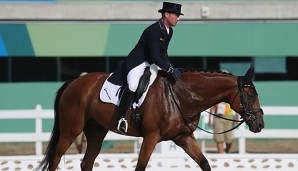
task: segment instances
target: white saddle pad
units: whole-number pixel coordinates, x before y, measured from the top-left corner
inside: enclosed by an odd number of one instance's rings
[[[116,85],[108,81],[108,78],[104,83],[100,92],[100,100],[107,103],[111,103],[117,106],[119,106],[120,101],[118,95],[119,97],[120,91],[120,87],[122,86]],[[150,81],[148,87],[139,100],[139,102],[138,104],[134,103],[133,105],[134,109],[137,105],[139,108],[144,101],[150,86],[152,85],[157,76],[158,70],[160,69],[157,65],[153,64],[150,67],[151,76],[150,77]],[[112,72],[109,77],[113,74]]]

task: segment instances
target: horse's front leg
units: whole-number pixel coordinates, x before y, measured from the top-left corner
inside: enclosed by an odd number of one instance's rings
[[[199,145],[196,141],[193,134],[191,135],[183,135],[176,137],[173,141],[179,146],[184,149],[185,152],[198,164],[203,171],[211,171],[211,169],[208,161],[204,155],[202,153]]]
[[[147,165],[151,155],[155,147],[158,142],[158,136],[154,134],[150,134],[152,135],[146,136],[144,137],[140,151],[140,152],[137,165],[135,169],[135,171],[145,171]]]

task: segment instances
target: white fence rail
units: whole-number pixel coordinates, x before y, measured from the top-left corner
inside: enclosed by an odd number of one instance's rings
[[[54,119],[54,114],[53,110],[44,109],[39,105],[37,105],[35,110],[0,110],[0,119],[35,119],[35,125],[36,129],[34,133],[0,133],[0,142],[36,142],[35,151],[36,155],[42,155],[42,142],[48,141],[50,136],[50,132],[42,132],[42,119]],[[298,129],[264,129],[261,133],[255,134],[246,129],[244,123],[239,129],[235,130],[235,138],[238,138],[239,144],[239,153],[245,154],[246,150],[246,139],[251,138],[298,138]],[[298,107],[263,107],[265,115],[293,115],[298,116]],[[141,138],[132,137],[120,135],[110,132],[109,132],[105,140],[133,140],[136,142],[140,140]],[[195,137],[203,140],[205,139],[211,139],[213,135],[200,131],[195,131]],[[202,118],[203,122],[207,122],[208,114],[203,112]],[[203,141],[202,150],[205,151],[204,145],[204,141]]]

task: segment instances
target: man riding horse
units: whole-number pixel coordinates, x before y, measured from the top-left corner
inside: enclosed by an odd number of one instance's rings
[[[176,25],[179,20],[179,16],[182,15],[181,10],[181,4],[165,2],[164,1],[162,9],[158,11],[163,16],[159,20],[145,29],[134,49],[130,52],[126,61],[125,67],[127,72],[127,82],[128,86],[126,86],[122,95],[120,99],[120,104],[118,110],[118,127],[117,129],[123,133],[127,131],[127,125],[124,121],[125,121],[124,116],[125,117],[131,104],[134,99],[135,91],[137,90],[139,81],[146,67],[152,64],[156,64],[159,68],[165,71],[177,79],[181,76],[181,72],[176,68],[174,68],[169,60],[167,51],[169,43],[173,34],[172,26],[176,26]]]
[[[139,109],[142,114],[142,120],[141,129],[129,119],[128,122],[129,128],[125,134],[129,136],[144,137],[134,171],[145,171],[151,156],[157,143],[170,140],[183,149],[199,166],[204,171],[211,171],[211,167],[207,159],[201,151],[194,134],[200,121],[201,112],[223,101],[230,104],[232,109],[237,112],[248,126],[250,131],[256,133],[261,131],[264,127],[263,111],[260,106],[258,94],[252,80],[254,72],[251,67],[244,76],[235,76],[222,73],[202,71],[184,70],[182,76],[179,70],[172,67],[167,55],[167,48],[173,32],[171,27],[175,26],[181,14],[181,4],[165,3],[160,11],[163,17],[157,22],[147,28],[136,46],[129,55],[126,62],[128,88],[124,92],[121,101],[119,113],[125,113],[129,108],[141,75],[146,65],[157,66],[164,71],[155,80],[148,92],[146,99]],[[84,132],[87,140],[87,149],[80,165],[82,171],[91,171],[94,166],[94,161],[100,152],[103,141],[109,131],[120,133],[115,127],[115,120],[119,119],[116,112],[119,99],[115,98],[118,103],[108,103],[98,98],[98,94],[102,92],[109,98],[113,99],[112,93],[117,94],[119,89],[118,85],[110,92],[105,88],[101,91],[110,76],[110,73],[90,73],[81,77],[65,82],[59,89],[55,98],[54,107],[55,118],[52,133],[44,158],[36,169],[54,171],[58,168],[61,159],[78,135]],[[168,76],[178,79],[173,86],[169,81]],[[132,113],[128,113],[128,117],[132,117]]]

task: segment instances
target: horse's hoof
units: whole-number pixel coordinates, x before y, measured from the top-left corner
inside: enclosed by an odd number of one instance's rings
[[[211,168],[208,161],[207,162],[205,165],[205,168],[202,170],[207,171],[211,171]]]

